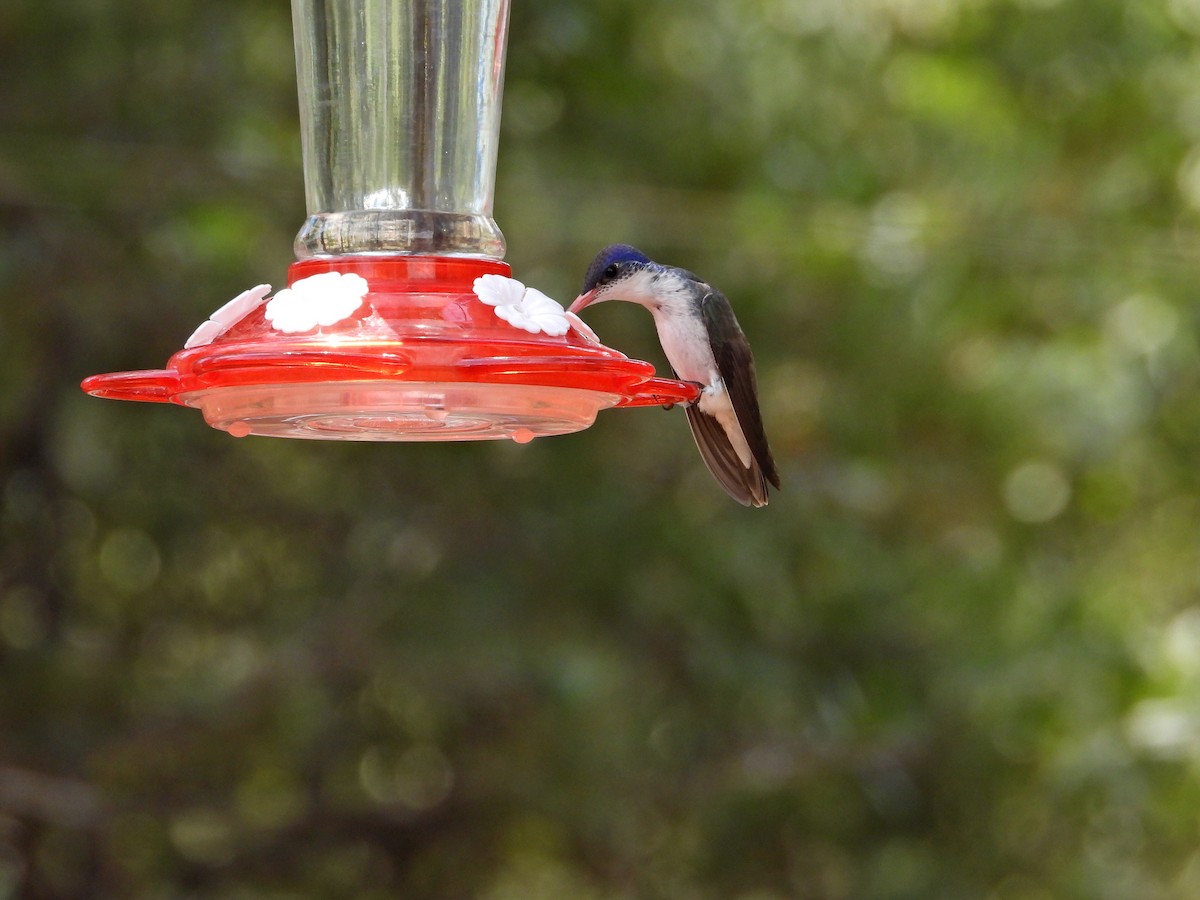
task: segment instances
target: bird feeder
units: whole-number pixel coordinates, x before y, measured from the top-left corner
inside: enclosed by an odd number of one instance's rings
[[[215,312],[162,369],[91,376],[81,386],[92,395],[116,399],[174,403],[200,409],[209,425],[233,434],[344,440],[463,440],[509,438],[519,441],[586,429],[601,409],[692,401],[698,394],[695,385],[655,377],[653,366],[602,345],[580,322],[560,333],[525,330],[500,317],[473,288],[483,276],[511,276],[492,208],[509,0],[293,0],[307,218],[297,236],[286,289],[267,302],[268,285],[250,290]],[[309,302],[317,284],[323,292],[320,309]]]

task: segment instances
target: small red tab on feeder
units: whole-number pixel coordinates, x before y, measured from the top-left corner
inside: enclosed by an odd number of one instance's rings
[[[510,438],[522,444],[536,437],[577,431],[590,426],[599,410],[622,406],[661,405],[696,400],[696,386],[655,376],[651,364],[630,359],[572,326],[560,336],[529,332],[501,319],[471,291],[475,279],[486,274],[509,276],[510,268],[500,261],[445,257],[344,257],[304,259],[290,267],[289,286],[322,274],[341,293],[326,307],[328,296],[295,289],[273,308],[259,288],[236,299],[240,318],[232,321],[227,303],[222,318],[169,360],[167,369],[91,376],[81,385],[90,395],[118,399],[176,403],[200,409],[209,424],[233,434],[364,441],[464,440]]]

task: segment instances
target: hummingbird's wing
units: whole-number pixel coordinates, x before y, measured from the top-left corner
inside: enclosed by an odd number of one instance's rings
[[[745,506],[761,507],[767,504],[767,488],[761,468],[755,463],[750,468],[744,467],[724,428],[716,418],[701,410],[695,403],[685,410],[694,439],[704,461],[712,474],[728,495]]]
[[[779,489],[780,478],[766,437],[759,404],[754,363],[750,347],[727,298],[710,286],[701,302],[701,310],[714,358],[729,395],[738,422],[755,463],[748,468],[742,466],[733,447],[729,448],[733,464],[739,471],[752,500],[766,504],[767,481]],[[723,433],[715,419],[711,425]]]

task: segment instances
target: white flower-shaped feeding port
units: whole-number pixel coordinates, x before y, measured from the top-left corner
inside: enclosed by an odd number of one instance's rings
[[[358,310],[369,290],[368,283],[362,276],[351,273],[328,272],[298,280],[267,301],[272,286],[263,284],[243,292],[222,306],[194,331],[184,344],[185,350],[211,343],[266,302],[265,317],[275,330],[287,333],[300,333],[337,324]]]
[[[562,336],[573,328],[589,340],[599,343],[597,335],[576,315],[565,310],[560,304],[537,289],[528,287],[518,280],[495,274],[487,274],[476,278],[473,284],[474,293],[484,303],[493,307],[496,315],[513,326],[534,334],[543,333],[552,336]]]
[[[184,344],[185,349],[207,345],[223,334],[261,305],[271,290],[270,284],[262,284],[243,292],[222,306],[197,328]]]
[[[360,308],[369,289],[368,283],[362,276],[352,273],[327,272],[298,280],[289,287],[280,291],[266,304],[265,317],[275,330],[286,333],[300,333],[334,325],[349,317]]]

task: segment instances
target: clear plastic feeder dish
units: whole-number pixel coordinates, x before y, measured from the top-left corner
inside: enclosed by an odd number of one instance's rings
[[[105,374],[87,378],[81,387],[91,395],[115,399],[174,403],[199,409],[208,423],[235,436],[257,435],[330,440],[411,441],[510,439],[523,443],[535,437],[575,432],[591,426],[599,410],[616,407],[673,404],[697,399],[695,385],[656,377],[651,364],[629,358],[573,328],[561,337],[527,333],[503,320],[471,290],[476,277],[487,274],[510,275],[510,267],[501,261],[433,256],[351,256],[304,259],[289,267],[289,283],[331,271],[365,278],[368,290],[356,311],[334,324],[291,334],[276,329],[260,304],[211,341],[174,353],[165,369]]]

